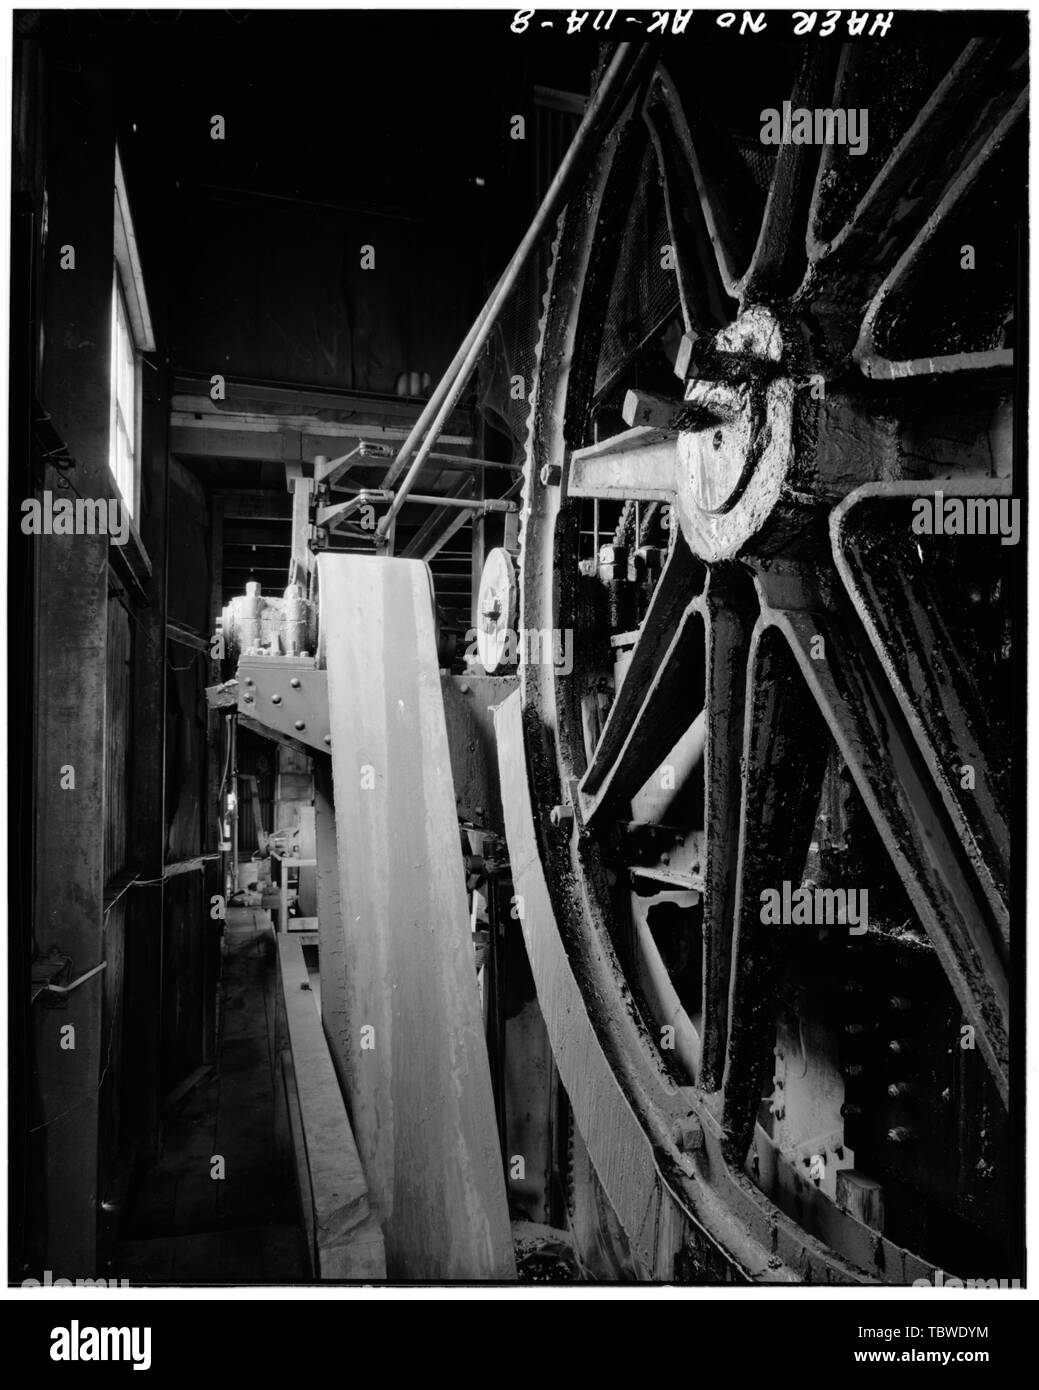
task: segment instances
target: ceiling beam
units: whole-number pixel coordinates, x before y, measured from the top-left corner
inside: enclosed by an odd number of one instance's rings
[[[291,523],[291,499],[287,491],[263,489],[244,489],[226,490],[220,489],[214,494],[223,498],[224,521],[249,520],[277,521]]]

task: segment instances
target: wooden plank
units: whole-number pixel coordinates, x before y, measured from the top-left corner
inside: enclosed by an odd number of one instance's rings
[[[353,1051],[350,1045],[349,1009],[346,986],[346,946],[340,906],[339,871],[331,761],[327,756],[314,758],[314,799],[317,870],[317,902],[319,953],[322,974],[321,985],[321,1014],[323,1027],[344,1095],[353,1093],[347,1068],[352,1065]]]
[[[301,868],[299,875],[298,907],[302,917],[316,917],[317,910],[316,875],[317,862],[315,812],[313,804],[313,781],[312,770],[308,767],[305,777],[298,777],[301,794],[305,796],[308,804],[298,806],[299,826],[299,855],[312,866]]]
[[[174,396],[171,408],[171,424],[175,433],[180,431],[212,433],[223,432],[297,436],[305,434],[321,438],[359,440],[365,437],[376,437],[388,440],[406,439],[410,433],[410,425],[393,426],[358,420],[355,412],[345,411],[346,419],[337,421],[305,413],[275,413],[244,410],[234,411],[221,408],[207,398]],[[467,434],[443,434],[438,436],[438,443],[469,447],[473,438]]]
[[[209,641],[186,626],[170,621],[167,625],[167,640],[208,654],[210,647]]]
[[[310,520],[309,505],[315,482],[310,478],[294,477],[290,482],[292,502],[291,557],[288,582],[300,585],[305,595],[307,591],[308,576],[313,566],[313,555],[308,546],[308,542],[313,532]]]
[[[300,939],[280,934],[277,940],[279,972],[286,1028],[291,1052],[291,1073],[299,1115],[293,1116],[292,1097],[288,1097],[290,1124],[295,1117],[300,1131],[293,1136],[304,1221],[312,1251],[314,1274],[321,1279],[384,1279],[386,1271],[382,1233],[372,1211],[366,1179],[315,1004]]]
[[[170,433],[170,452],[179,458],[188,460],[198,458],[227,458],[254,461],[272,461],[281,462],[300,457],[300,438],[299,434],[287,435],[244,430],[214,430],[200,424],[193,428],[182,424],[173,426]]]
[[[163,870],[163,878],[169,878],[181,874],[204,869],[207,863],[212,862],[216,856],[215,852],[205,855],[201,855],[167,864]]]
[[[306,1149],[301,1110],[290,1048],[285,1047],[278,1054],[281,1087],[275,1097],[280,1120],[282,1112],[288,1136],[304,1238],[307,1252],[308,1272],[311,1277],[316,1277],[316,1237],[314,1219],[313,1193],[305,1157]]]
[[[389,1276],[422,1279],[498,1279],[515,1277],[508,1211],[470,930],[436,650],[428,568],[419,562],[323,554],[318,561],[328,675],[339,865],[347,1014],[345,1071],[350,1087],[350,1113],[377,1212],[384,1226]]]
[[[210,378],[195,379],[179,376],[174,379],[174,408],[195,411],[261,412],[269,415],[339,413],[353,421],[369,416],[379,419],[401,419],[410,426],[419,416],[424,402],[413,403],[401,397],[373,396],[350,390],[331,391],[319,388],[283,387],[256,382],[246,383],[229,379],[226,383],[227,396],[225,402],[213,402],[210,395]],[[447,420],[446,429],[456,433],[468,427],[469,414],[459,410]]]

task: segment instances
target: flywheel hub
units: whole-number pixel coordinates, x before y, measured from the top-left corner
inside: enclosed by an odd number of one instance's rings
[[[684,399],[690,410],[689,422],[678,437],[676,490],[679,518],[684,536],[694,553],[708,562],[734,557],[765,525],[779,501],[793,458],[793,382],[782,371],[783,343],[778,321],[767,309],[755,305],[714,337],[703,366],[688,381]]]

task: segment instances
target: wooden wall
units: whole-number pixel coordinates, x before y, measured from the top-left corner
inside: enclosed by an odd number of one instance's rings
[[[168,477],[169,380],[165,347],[164,222],[161,191],[135,181],[133,144],[114,107],[120,89],[100,49],[85,48],[68,15],[27,13],[16,24],[14,160],[17,208],[12,310],[11,506],[13,524],[11,708],[18,721],[11,756],[17,820],[9,938],[13,1007],[10,1020],[11,1113],[11,1276],[98,1277],[115,1230],[104,1221],[102,1203],[117,1190],[135,1153],[153,1152],[159,1138],[164,1081],[211,1048],[216,986],[206,881],[198,872],[171,880],[168,909],[162,878],[167,854],[198,854],[203,846],[202,784],[205,773],[205,662],[166,641],[166,536],[179,541],[170,581],[179,619],[208,630],[208,510],[190,484],[181,488],[171,514]],[[108,459],[114,152],[120,137],[158,348],[142,370],[141,474],[137,524],[150,567],[133,576],[105,535],[22,538],[18,523],[22,498],[68,487],[86,499],[112,496]],[[32,971],[52,949],[67,959],[67,978],[106,966],[67,997],[33,995]],[[168,776],[166,724],[170,693],[178,724],[174,740],[181,777]],[[63,470],[55,466],[54,441],[67,448]],[[68,247],[74,248],[74,265],[61,264]]]

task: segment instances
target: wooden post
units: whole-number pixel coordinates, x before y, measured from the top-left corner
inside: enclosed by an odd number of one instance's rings
[[[289,1046],[280,1052],[302,1215],[313,1274],[321,1280],[384,1280],[386,1272],[383,1237],[371,1210],[367,1184],[310,985],[301,940],[283,934],[276,940],[280,989],[279,1014],[283,1018]]]

